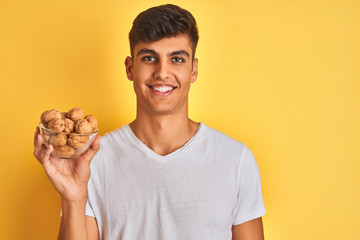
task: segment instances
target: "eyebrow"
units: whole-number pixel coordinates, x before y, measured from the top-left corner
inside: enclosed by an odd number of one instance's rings
[[[137,52],[137,56],[139,56],[145,54],[150,54],[158,56],[158,53],[155,51],[150,49],[144,48],[142,49]]]
[[[159,54],[155,51],[151,49],[146,48],[142,48],[144,49],[139,50],[136,55],[139,56],[145,54],[149,54],[157,56],[159,56]],[[175,51],[170,53],[169,55],[168,53],[168,56],[183,55],[189,57],[190,59],[190,54],[184,50],[178,50],[180,51]]]
[[[178,50],[180,51],[175,51],[169,54],[169,56],[182,55],[184,55],[190,58],[190,54],[184,50]]]

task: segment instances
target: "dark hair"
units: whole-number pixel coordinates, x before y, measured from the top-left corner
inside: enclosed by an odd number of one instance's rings
[[[166,37],[175,37],[183,34],[188,36],[192,45],[192,54],[194,59],[197,44],[199,39],[197,26],[196,25],[196,21],[190,12],[175,5],[168,4],[166,5],[162,5],[150,8],[140,13],[133,22],[132,28],[129,34],[130,48],[132,57],[134,54],[134,50],[135,46],[139,41],[148,42],[156,41]]]

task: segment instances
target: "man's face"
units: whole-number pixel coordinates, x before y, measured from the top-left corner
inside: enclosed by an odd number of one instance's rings
[[[187,36],[182,35],[177,37],[165,38],[152,42],[140,42],[135,45],[133,60],[128,56],[125,62],[128,80],[133,81],[134,89],[137,96],[137,105],[138,111],[145,111],[149,114],[170,114],[184,111],[187,115],[188,95],[190,84],[196,80],[197,76],[197,59],[192,60],[192,51],[191,44]]]

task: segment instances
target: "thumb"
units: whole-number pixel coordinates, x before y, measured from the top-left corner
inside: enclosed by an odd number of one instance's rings
[[[89,165],[91,161],[94,156],[98,151],[100,148],[100,142],[101,136],[98,134],[95,138],[94,140],[86,152],[79,157],[79,160],[83,160],[89,163]]]

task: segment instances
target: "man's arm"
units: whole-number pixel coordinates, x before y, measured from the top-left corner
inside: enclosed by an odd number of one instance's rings
[[[97,135],[94,141],[87,151],[77,159],[64,159],[55,157],[51,155],[53,148],[51,145],[47,147],[43,145],[43,139],[40,133],[39,127],[37,127],[34,137],[34,155],[42,165],[47,176],[61,196],[62,208],[62,216],[60,230],[58,239],[64,240],[73,239],[79,240],[98,239],[93,237],[95,229],[97,231],[97,225],[95,219],[89,222],[85,215],[85,211],[87,196],[87,187],[91,172],[90,167],[90,162],[100,147],[99,143],[100,135]],[[96,226],[94,227],[94,221]]]
[[[62,199],[62,214],[59,235],[57,240],[75,239],[82,240],[88,240],[87,234],[85,212],[86,198],[82,199],[78,200],[80,201],[69,202]]]
[[[72,216],[74,217],[62,217],[58,239],[60,240],[65,239],[79,239],[83,237],[84,239],[89,240],[99,240],[99,234],[96,220],[95,218],[90,216],[84,216],[79,218],[81,219],[77,219],[76,214]],[[82,228],[81,225],[85,225]]]
[[[261,217],[238,225],[233,225],[232,230],[232,240],[264,240],[263,226],[262,219]]]
[[[99,234],[97,223],[95,218],[90,216],[86,216],[86,225],[88,240],[98,240],[100,239]]]

